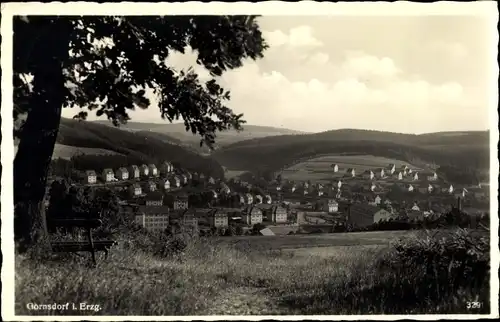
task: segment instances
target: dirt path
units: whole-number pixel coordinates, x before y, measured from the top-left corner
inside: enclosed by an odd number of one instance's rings
[[[210,307],[203,311],[202,314],[211,315],[278,315],[291,314],[282,307],[278,307],[278,300],[270,297],[263,288],[241,287],[229,288],[223,293],[217,296],[212,303]]]

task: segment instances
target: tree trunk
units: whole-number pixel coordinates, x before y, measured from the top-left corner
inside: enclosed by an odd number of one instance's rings
[[[31,61],[33,68],[33,93],[29,101],[30,107],[26,121],[23,127],[16,157],[14,163],[14,192],[15,214],[15,237],[20,246],[19,251],[24,252],[40,237],[39,232],[43,230],[45,218],[44,199],[47,176],[58,132],[60,122],[62,107],[65,97],[65,81],[63,73],[63,62],[68,60],[69,38],[71,31],[71,26],[66,18],[44,17],[38,19],[33,31],[40,34],[39,41],[34,45]]]

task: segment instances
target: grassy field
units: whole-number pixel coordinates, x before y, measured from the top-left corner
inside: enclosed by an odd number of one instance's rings
[[[16,257],[16,314],[37,315],[257,315],[407,313],[467,313],[464,301],[480,296],[477,300],[483,301],[489,290],[463,286],[454,293],[445,293],[456,280],[439,278],[424,274],[419,265],[411,262],[398,245],[410,245],[410,249],[435,249],[439,243],[427,235],[414,236],[411,242],[388,245],[391,238],[409,233],[382,232],[376,233],[344,234],[300,237],[295,236],[264,238],[193,239],[187,244],[182,253],[160,256],[148,248],[155,239],[137,237],[133,243],[121,243],[108,261],[101,261],[97,269],[87,268],[83,259],[40,256]],[[70,303],[70,310],[42,311],[27,310],[27,303]],[[78,305],[83,302],[96,305],[91,311],[72,310],[72,303]],[[437,290],[422,288],[436,284],[444,289]],[[247,240],[247,244],[233,245],[238,240]],[[275,246],[267,250],[260,246],[266,244]],[[471,278],[466,276],[460,283],[468,282]],[[482,282],[483,275],[473,275]],[[318,247],[327,242],[329,247]],[[451,268],[448,262],[445,272]],[[160,244],[163,250],[167,244]]]
[[[328,155],[307,160],[296,164],[288,168],[283,171],[283,177],[290,180],[305,181],[303,180],[320,181],[324,181],[328,178],[340,178],[346,174],[347,169],[354,168],[357,174],[358,175],[367,170],[374,170],[378,168],[385,168],[390,164],[395,164],[397,168],[406,165],[412,169],[420,171],[420,168],[403,161],[376,156],[368,155]],[[336,173],[333,173],[331,166],[333,164],[337,164],[340,170]]]
[[[83,154],[88,155],[115,155],[120,153],[109,150],[98,148],[87,148],[71,146],[56,143],[55,145],[54,152],[52,158],[54,159],[61,158],[65,159],[69,159],[75,155],[79,155]]]

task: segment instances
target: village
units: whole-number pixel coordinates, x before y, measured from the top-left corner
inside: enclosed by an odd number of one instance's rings
[[[361,228],[403,216],[412,221],[445,213],[460,200],[459,206],[465,212],[476,215],[487,212],[488,194],[488,184],[457,186],[440,179],[436,172],[413,169],[405,165],[390,164],[386,167],[362,171],[359,175],[354,168],[343,169],[333,163],[330,182],[293,181],[282,179],[280,174],[271,182],[256,180],[249,182],[234,178],[223,180],[175,167],[166,160],[158,168],[155,164],[132,165],[114,170],[107,167],[99,176],[94,170],[86,170],[79,185],[83,186],[111,188],[119,195],[122,214],[133,214],[136,223],[148,231],[187,231],[198,234],[204,234],[218,232],[223,235],[232,230],[232,234],[248,234],[257,227],[257,234],[278,235],[313,232],[332,232],[347,226]]]

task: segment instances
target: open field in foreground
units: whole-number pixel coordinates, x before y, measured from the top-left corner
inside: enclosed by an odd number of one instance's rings
[[[420,170],[422,169],[403,161],[376,156],[368,155],[327,155],[300,162],[288,168],[283,171],[283,177],[287,179],[301,181],[305,180],[318,181],[324,181],[326,178],[341,177],[345,174],[347,169],[351,168],[355,168],[357,174],[361,174],[364,170],[374,170],[378,168],[386,168],[390,163],[395,164],[397,168],[406,165],[415,170]],[[333,173],[331,166],[332,164],[336,164],[340,167],[338,173]]]
[[[393,232],[378,233],[346,234],[316,236],[309,238],[275,238],[274,243],[261,237],[246,239],[253,244],[248,247],[236,247],[229,242],[212,239],[192,239],[180,254],[159,256],[154,250],[158,244],[151,237],[137,238],[133,247],[124,243],[114,250],[109,261],[101,261],[97,269],[88,268],[82,258],[57,258],[44,256],[16,257],[16,314],[29,315],[255,315],[418,313],[480,313],[467,311],[465,302],[474,299],[485,304],[481,312],[488,310],[486,301],[489,291],[484,285],[484,280],[489,280],[488,273],[479,269],[481,262],[474,261],[472,275],[456,280],[454,275],[436,277],[425,273],[425,257],[417,256],[424,264],[415,263],[405,255],[404,249],[426,249],[432,252],[441,245],[428,236],[418,236],[397,252],[395,247],[387,247],[390,237],[399,235]],[[27,303],[69,303],[85,303],[97,305],[92,310],[29,311]],[[444,274],[451,268],[445,256],[433,256],[443,262]],[[271,243],[275,248],[266,251],[254,245]],[[328,247],[319,247],[319,240],[330,243]],[[298,246],[305,242],[312,246],[306,249]],[[468,284],[471,280],[480,283],[475,287]],[[159,244],[162,250],[169,244]]]

